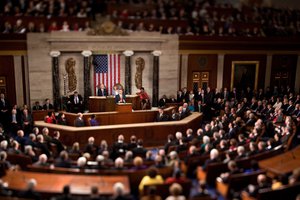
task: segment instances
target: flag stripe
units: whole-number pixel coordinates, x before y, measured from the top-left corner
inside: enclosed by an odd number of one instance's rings
[[[113,86],[117,83],[120,83],[120,55],[118,54],[108,54],[106,55],[94,55],[93,59],[94,58],[93,62],[94,66],[94,87],[95,95],[97,95],[97,85],[100,85],[101,83],[105,84],[106,87],[109,95],[112,94],[112,90]]]

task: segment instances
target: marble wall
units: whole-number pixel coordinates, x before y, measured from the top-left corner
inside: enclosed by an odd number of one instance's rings
[[[81,54],[82,50],[89,50],[93,52],[98,52],[100,51],[104,53],[115,52],[121,53],[126,50],[133,50],[134,54],[131,59],[132,93],[136,93],[137,89],[135,85],[134,78],[136,71],[136,66],[135,62],[136,58],[141,57],[145,60],[145,68],[143,72],[143,85],[150,96],[152,97],[153,56],[151,52],[155,50],[161,51],[159,71],[159,96],[175,94],[178,89],[179,70],[178,47],[178,36],[174,35],[163,35],[156,33],[132,33],[128,36],[88,36],[83,32],[71,32],[67,33],[61,32],[55,32],[51,33],[30,33],[27,35],[28,57],[29,78],[30,92],[30,98],[31,104],[37,100],[42,101],[46,98],[53,99],[52,94],[52,65],[50,51],[60,51],[61,55],[59,56],[60,90],[61,95],[64,95],[63,80],[63,75],[66,74],[65,67],[65,60],[72,56],[76,61],[77,89],[82,95],[84,90],[83,79],[83,58]],[[125,56],[121,55],[121,84],[125,85]],[[91,88],[93,88],[93,67],[91,67]]]

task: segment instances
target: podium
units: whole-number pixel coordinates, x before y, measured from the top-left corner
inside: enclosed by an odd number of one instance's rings
[[[107,112],[116,111],[116,105],[114,96],[100,97],[102,96],[90,96],[89,99],[89,112]],[[140,99],[138,95],[126,95],[126,102],[131,103],[132,103],[132,109],[136,110],[140,110],[141,109],[140,105]]]
[[[119,112],[132,112],[132,103],[120,103],[116,104],[116,111]]]

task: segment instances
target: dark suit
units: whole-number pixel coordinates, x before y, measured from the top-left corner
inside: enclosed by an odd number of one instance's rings
[[[46,105],[48,104],[44,104],[43,107],[44,110],[50,110],[54,109],[53,105],[51,104]]]
[[[80,119],[77,117],[74,122],[75,127],[81,127],[85,126],[84,120],[82,119]]]
[[[125,155],[125,151],[127,150],[127,144],[123,142],[116,142],[113,144],[112,151],[113,155],[111,156],[114,158],[116,158],[120,156]]]
[[[210,106],[213,104],[214,95],[212,91],[210,91],[210,92],[206,94],[206,102],[204,102]]]
[[[122,95],[122,101],[121,98],[120,94],[116,95],[115,98],[115,103],[126,103],[126,97],[124,93]]]
[[[140,156],[143,158],[147,157],[146,156],[146,154],[147,150],[145,148],[141,147],[137,147],[133,149],[132,148],[133,156],[133,157]]]
[[[183,91],[183,99],[187,104],[189,101],[189,93],[188,92],[184,93]]]
[[[37,142],[36,145],[36,147],[34,147],[40,149],[42,153],[46,154],[49,159],[50,155],[50,152],[46,144],[45,143]]]
[[[292,105],[291,105],[287,107],[286,112],[287,115],[291,115],[295,109],[296,108]]]
[[[10,104],[8,100],[6,99],[0,99],[0,123],[2,123],[4,127],[4,128],[8,128],[9,124],[9,116]]]
[[[229,97],[229,91],[224,92],[226,91],[224,91],[221,96],[222,99],[224,99],[224,101],[229,100],[230,95]]]
[[[161,115],[159,112],[156,118],[156,121],[159,122],[164,121],[168,121],[169,117],[167,114],[162,113]]]
[[[44,108],[42,106],[38,105],[34,105],[32,109],[33,110],[37,111],[38,110],[42,110]]]
[[[52,143],[56,145],[57,152],[58,154],[62,151],[65,150],[63,143],[59,140],[55,138],[53,138],[51,142]]]
[[[97,92],[97,95],[100,96],[107,96],[108,94],[106,89],[105,88],[103,89],[99,88]]]
[[[158,106],[161,107],[165,107],[167,102],[167,99],[165,99],[161,98],[158,103]]]
[[[82,105],[83,99],[81,95],[78,95],[77,98],[73,95],[71,95],[69,99],[70,105],[70,111],[74,113],[82,112]]]

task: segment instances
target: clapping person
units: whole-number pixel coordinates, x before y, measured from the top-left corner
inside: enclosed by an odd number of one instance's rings
[[[139,92],[135,94],[139,95],[141,102],[141,106],[142,110],[144,110],[150,107],[150,100],[149,95],[145,92],[144,87],[141,87]]]
[[[108,95],[105,85],[102,83],[101,82],[99,89],[98,87],[97,95],[100,96],[107,96]]]
[[[118,93],[115,97],[115,103],[126,103],[126,97],[124,93],[123,94],[123,89],[119,89],[118,92]]]
[[[48,99],[45,99],[45,104],[43,106],[43,110],[49,110],[54,109],[53,105],[50,103],[50,99],[46,98]]]
[[[75,113],[82,112],[83,100],[82,96],[76,91],[75,91],[73,95],[70,96],[68,103],[70,108],[69,108],[71,112]]]

